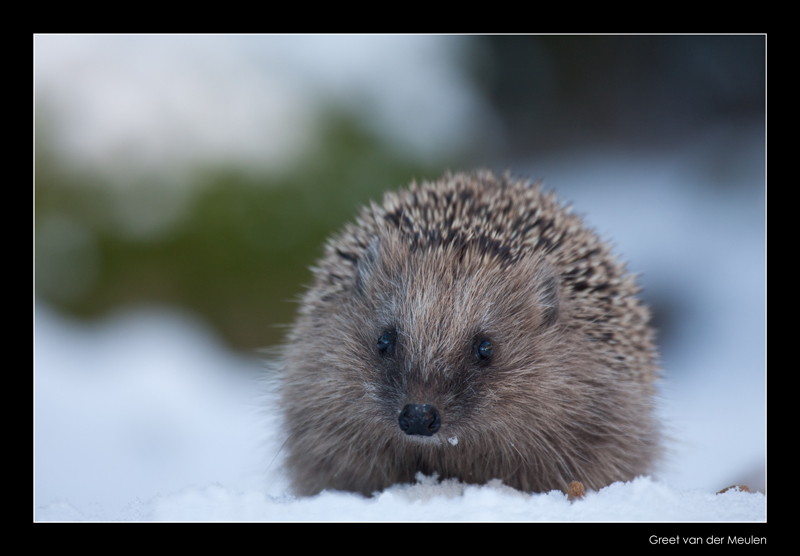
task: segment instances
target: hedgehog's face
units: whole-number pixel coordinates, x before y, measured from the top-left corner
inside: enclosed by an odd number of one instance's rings
[[[532,256],[513,262],[490,258],[469,247],[458,251],[450,249],[412,250],[406,242],[392,236],[376,241],[356,263],[350,286],[324,313],[329,322],[332,314],[336,322],[315,329],[328,340],[322,353],[315,354],[321,365],[317,379],[340,391],[349,404],[360,404],[359,418],[373,422],[387,434],[414,440],[439,442],[496,426],[495,421],[509,422],[508,411],[518,410],[520,424],[536,418],[533,398],[537,396],[535,384],[549,385],[548,371],[561,363],[552,359],[554,341],[558,342],[559,312],[564,309],[559,298],[557,275],[543,259]],[[325,403],[340,399],[330,393]],[[520,381],[528,383],[526,388],[517,388]],[[502,404],[503,417],[496,413]]]
[[[327,487],[370,493],[398,482],[411,482],[418,471],[482,484],[495,478],[528,492],[564,488],[576,477],[592,489],[647,471],[657,450],[658,434],[652,419],[652,381],[657,370],[646,310],[635,300],[636,286],[602,241],[551,196],[520,182],[483,173],[451,176],[385,196],[383,205],[363,209],[359,219],[330,240],[315,272],[315,285],[307,291],[286,347],[282,401],[287,434],[287,468],[300,492],[311,495]]]

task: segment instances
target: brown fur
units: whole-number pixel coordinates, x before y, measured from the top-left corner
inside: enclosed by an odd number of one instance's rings
[[[314,283],[304,298],[285,351],[287,369],[281,399],[289,435],[286,467],[298,493],[307,495],[331,488],[370,494],[396,483],[413,482],[416,472],[481,484],[495,478],[524,491],[566,490],[573,479],[595,489],[649,472],[659,452],[660,437],[653,413],[653,384],[658,372],[648,310],[636,299],[637,286],[603,241],[537,185],[484,173],[452,175],[385,196],[382,204],[362,209],[359,219],[330,240],[314,272]],[[433,436],[406,435],[397,423],[405,404],[428,404],[437,408],[442,424]],[[481,340],[490,340],[493,351],[487,361],[475,350]],[[397,336],[385,353],[376,347],[387,330]]]

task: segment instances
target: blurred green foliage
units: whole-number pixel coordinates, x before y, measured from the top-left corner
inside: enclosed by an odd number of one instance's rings
[[[162,304],[187,308],[215,326],[233,347],[247,351],[279,342],[285,333],[281,326],[292,322],[303,286],[311,281],[309,267],[320,254],[325,237],[355,216],[357,205],[380,199],[385,190],[405,185],[413,178],[437,178],[444,167],[433,168],[401,156],[363,129],[354,118],[342,112],[327,113],[316,149],[292,171],[278,175],[257,175],[232,169],[205,170],[188,192],[188,202],[179,219],[160,233],[137,236],[124,231],[117,220],[118,190],[98,177],[66,170],[37,140],[35,198],[36,253],[35,258],[37,297],[76,317],[95,317],[120,307],[145,304]],[[140,196],[152,193],[150,210],[156,213],[167,185],[155,181],[136,185]],[[84,275],[82,286],[68,290],[58,288],[70,280]],[[70,229],[82,230],[82,241],[69,241]],[[52,222],[73,222],[59,227]]]

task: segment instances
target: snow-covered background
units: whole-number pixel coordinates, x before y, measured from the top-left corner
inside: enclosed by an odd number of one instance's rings
[[[652,296],[668,306],[671,333],[662,341],[664,377],[659,407],[670,439],[668,456],[653,477],[611,486],[571,505],[560,492],[526,495],[495,484],[478,487],[421,478],[417,485],[398,485],[371,499],[329,491],[313,498],[293,498],[281,470],[281,419],[275,410],[275,385],[269,381],[269,356],[234,354],[202,320],[183,309],[147,306],[125,309],[93,322],[77,322],[37,299],[34,314],[34,520],[488,520],[604,520],[755,521],[767,519],[764,495],[715,491],[738,482],[765,493],[766,417],[765,143],[760,126],[715,125],[671,148],[636,153],[610,148],[562,152],[508,164],[515,173],[541,178],[617,248]],[[402,37],[383,38],[368,48],[349,36],[332,48],[318,48],[313,39],[294,49],[282,38],[264,50],[252,47],[258,37],[221,41],[208,37],[174,46],[175,38],[90,37],[88,41],[59,37],[36,37],[37,93],[69,106],[73,122],[62,123],[60,144],[69,158],[83,164],[112,165],[120,144],[142,145],[130,167],[157,171],[166,156],[184,162],[216,156],[258,165],[295,156],[310,139],[301,126],[315,95],[345,98],[356,88],[371,108],[376,129],[413,152],[457,151],[471,132],[462,115],[470,113],[490,122],[491,111],[448,62],[457,46],[429,37],[406,43]],[[221,103],[235,107],[241,118],[201,121],[191,146],[168,140],[170,130]],[[174,74],[158,65],[168,58],[207,60],[208,72]],[[393,72],[375,76],[390,65],[416,72],[431,89],[423,93]],[[146,140],[149,128],[161,125],[166,139],[156,146]],[[276,144],[268,126],[296,130]],[[266,50],[281,65],[257,63]],[[176,97],[175,91],[202,90],[195,98]],[[100,78],[118,71],[118,80]]]

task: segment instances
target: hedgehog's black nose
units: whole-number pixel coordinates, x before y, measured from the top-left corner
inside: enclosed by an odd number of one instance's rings
[[[416,435],[431,436],[439,430],[441,424],[441,420],[438,412],[435,407],[428,405],[407,404],[402,410],[399,417],[399,426],[407,435]]]

